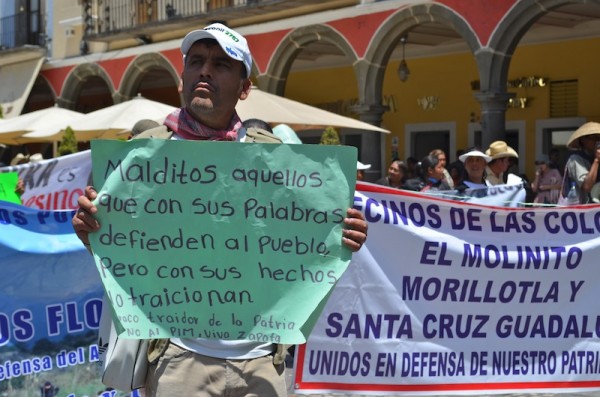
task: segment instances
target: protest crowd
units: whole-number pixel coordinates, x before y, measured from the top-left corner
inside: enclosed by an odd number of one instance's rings
[[[473,191],[490,189],[499,186],[514,186],[520,192],[518,205],[534,207],[590,204],[600,202],[598,165],[600,161],[600,123],[587,122],[574,132],[566,145],[572,151],[566,159],[551,157],[552,152],[535,159],[536,172],[534,179],[518,172],[519,154],[504,141],[495,141],[485,148],[474,147],[458,151],[455,161],[450,162],[447,153],[436,148],[423,158],[392,159],[386,173],[374,185],[461,200]],[[163,126],[151,123],[142,131],[131,131],[132,145],[142,145],[140,138],[157,138],[157,134],[165,134],[168,140],[195,140],[285,143],[284,139],[277,137],[277,127],[247,123],[239,119],[234,108],[238,99],[244,99],[249,94],[252,57],[243,37],[221,25],[214,25],[188,33],[181,46],[181,51],[186,60],[182,84],[186,105],[168,115]],[[205,396],[229,395],[236,396],[282,396],[290,394],[290,380],[286,380],[285,366],[291,367],[289,346],[266,340],[257,340],[214,337],[172,337],[152,340],[149,346],[147,377],[133,388],[145,387],[147,394],[152,396],[193,395],[197,389]],[[72,225],[80,241],[90,253],[94,254],[94,244],[102,245],[102,236],[97,242],[91,236],[100,231],[100,225],[95,217],[102,201],[95,202],[99,195],[85,177],[85,185],[77,190],[77,210],[72,214]],[[341,225],[340,244],[351,254],[366,255],[362,247],[366,244],[369,219],[355,207],[331,212]],[[211,79],[198,83],[196,74],[204,76],[208,69],[225,89],[221,99],[226,105],[214,111],[206,111],[209,101],[205,92],[213,92]],[[165,286],[163,293],[147,298],[147,294],[130,295],[135,304],[167,300],[166,307],[181,296],[192,301],[199,291],[169,292]],[[14,194],[24,196],[33,185],[25,172],[14,180]],[[331,334],[335,330],[341,333],[343,309],[328,317]],[[462,295],[450,290],[446,295],[458,297],[468,304],[478,299],[473,286],[468,295],[465,286]],[[36,156],[20,156],[8,170],[19,170],[37,164],[17,164],[23,161],[33,161]],[[159,244],[139,244],[145,234],[137,230],[130,232],[132,248],[135,240],[144,250]],[[362,181],[371,165],[357,161],[356,166],[356,180]],[[56,396],[60,389],[47,380],[40,392],[46,396]],[[361,356],[365,377],[371,368],[370,351]],[[282,272],[260,264],[261,274],[272,274],[275,280]],[[364,331],[388,336],[375,321]],[[344,336],[362,333],[349,320]],[[110,235],[124,247],[125,233],[113,233],[111,228]],[[394,330],[399,334],[413,335],[408,326]],[[27,317],[12,321],[26,329]],[[326,273],[333,285],[339,280],[334,273]],[[456,376],[467,376],[457,363]],[[110,266],[102,268],[105,258],[96,263],[108,274]],[[549,300],[556,299],[551,288],[545,297]],[[189,236],[187,243],[193,247],[198,241]],[[40,205],[42,198],[27,203],[32,206]],[[411,291],[417,291],[421,281],[419,277]],[[57,313],[54,317],[58,325],[64,322]],[[240,271],[234,268],[226,269],[236,276]],[[76,328],[76,321],[66,320],[69,326]],[[489,262],[483,265],[493,269],[497,264]],[[119,263],[118,274],[128,266]],[[312,274],[302,265],[302,275]],[[375,376],[384,376],[379,365]],[[272,325],[273,320],[254,321]],[[437,283],[437,278],[432,277],[425,282]],[[111,389],[98,394],[111,396]],[[37,217],[41,222],[47,214],[41,213]],[[320,369],[324,371],[332,369],[323,364]],[[433,216],[433,225],[442,218]],[[427,248],[438,242],[427,241]],[[580,262],[569,262],[575,269]],[[578,290],[571,285],[574,297]],[[503,285],[512,286],[510,279]],[[506,267],[514,265],[505,260]],[[494,250],[491,244],[484,249]],[[423,295],[429,290],[423,286]],[[105,297],[104,304],[112,301]]]
[[[390,162],[386,175],[376,181],[377,184],[394,188],[420,192],[455,191],[458,195],[468,189],[484,189],[488,187],[502,185],[521,185],[526,192],[525,199],[521,204],[525,206],[548,206],[596,203],[600,202],[600,174],[597,169],[600,158],[600,123],[587,122],[574,132],[567,142],[568,158],[563,162],[558,156],[558,150],[553,150],[548,154],[544,154],[535,160],[536,170],[533,180],[518,171],[519,154],[504,141],[494,141],[485,149],[474,147],[456,152],[456,161],[449,163],[445,151],[436,148],[419,161],[409,156],[406,161],[396,158]],[[362,173],[371,166],[359,162],[357,166],[358,179],[362,180]]]

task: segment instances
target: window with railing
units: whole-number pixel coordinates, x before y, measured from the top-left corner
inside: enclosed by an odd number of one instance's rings
[[[0,49],[7,49],[21,47],[25,45],[44,45],[41,24],[43,20],[40,10],[33,10],[20,12],[16,14],[0,18]]]
[[[204,15],[212,11],[225,8],[237,7],[259,2],[258,0],[83,0],[83,13],[86,35],[103,34],[113,32],[127,31],[145,25],[173,20],[179,18],[191,17]]]
[[[137,31],[147,28],[159,31],[161,26],[170,23],[182,22],[187,23],[201,18],[205,22],[213,20],[225,21],[242,17],[263,15],[285,11],[289,11],[295,8],[300,9],[307,5],[322,4],[323,0],[159,0],[82,0],[82,12],[84,27],[85,39],[108,38],[126,35],[130,32]]]

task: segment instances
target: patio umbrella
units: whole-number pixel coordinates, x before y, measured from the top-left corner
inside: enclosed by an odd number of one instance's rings
[[[238,114],[242,120],[256,118],[274,124],[286,124],[294,126],[294,130],[303,129],[312,129],[328,126],[373,131],[384,133],[389,133],[390,131],[383,128],[377,127],[368,123],[327,111],[296,101],[265,92],[253,86],[246,100],[238,101],[236,108]]]
[[[65,130],[69,125],[73,130],[78,141],[88,141],[94,139],[113,139],[118,137],[119,132],[126,130],[130,130],[136,122],[142,119],[148,119],[162,122],[167,115],[175,109],[175,107],[159,102],[153,101],[139,96],[130,100],[101,109],[89,113],[78,119],[59,128],[44,128],[23,135],[22,139],[42,141],[57,141],[61,139]]]
[[[15,145],[22,143],[20,137],[25,134],[40,128],[45,128],[69,123],[84,115],[81,113],[55,106],[20,115],[14,118],[6,119],[0,123],[0,143]]]

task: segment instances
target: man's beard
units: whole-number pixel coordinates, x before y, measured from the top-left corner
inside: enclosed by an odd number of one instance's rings
[[[197,114],[209,114],[213,112],[215,108],[213,102],[207,98],[193,97],[190,103],[190,109],[192,113]]]

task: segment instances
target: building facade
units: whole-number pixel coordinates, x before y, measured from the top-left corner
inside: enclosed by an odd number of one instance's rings
[[[261,89],[390,129],[390,134],[339,129],[344,143],[359,147],[359,160],[373,165],[366,180],[378,178],[393,158],[421,157],[434,148],[442,148],[453,161],[456,150],[477,145],[485,148],[493,140],[504,139],[520,153],[518,168],[522,173],[533,175],[535,158],[555,147],[566,157],[565,139],[584,121],[600,120],[600,106],[594,96],[600,91],[600,78],[596,72],[600,59],[600,0],[448,0],[426,1],[388,0],[383,1],[243,0],[216,1],[148,0],[17,0],[15,10],[40,10],[46,23],[39,25],[37,43],[11,47],[2,25],[2,43],[8,43],[0,54],[0,77],[4,88],[0,100],[6,118],[54,104],[86,113],[139,95],[179,107],[183,101],[177,89],[183,61],[178,47],[185,32],[219,20],[247,36],[254,58],[252,81]],[[317,141],[322,129],[294,126],[305,143]],[[27,83],[7,77],[5,70],[26,75]]]

